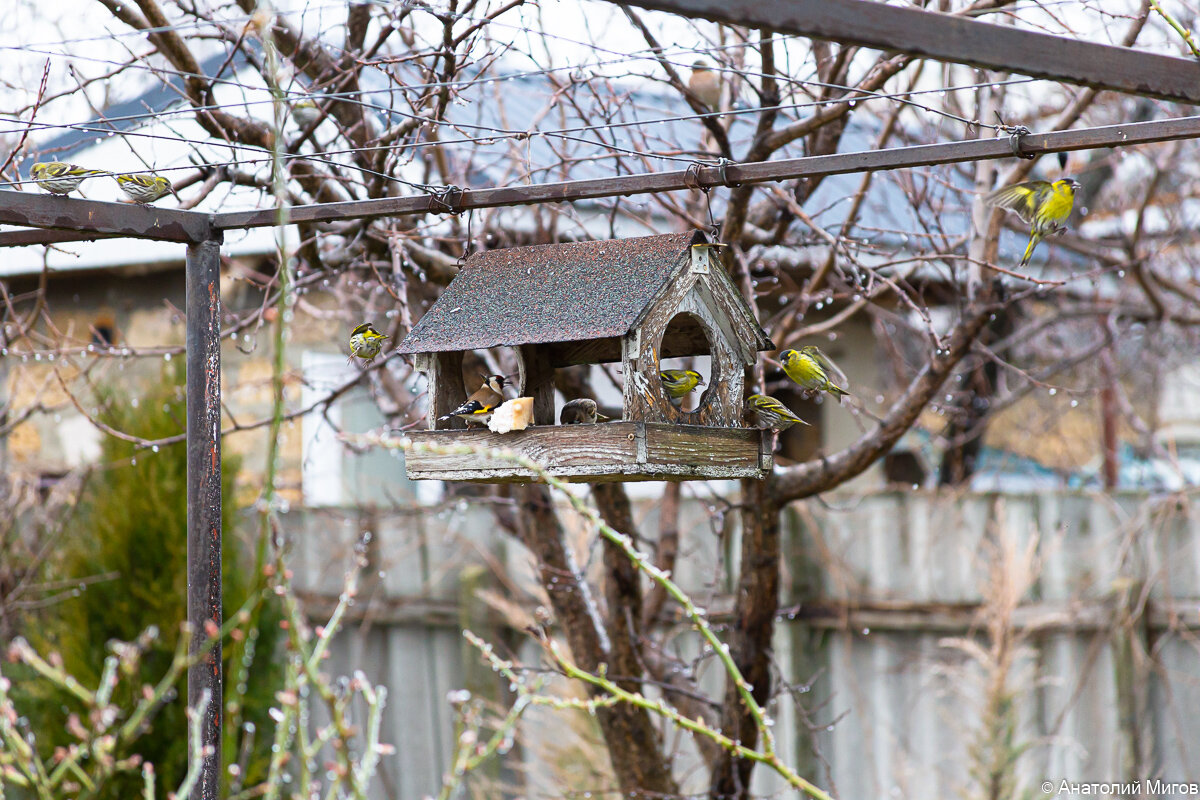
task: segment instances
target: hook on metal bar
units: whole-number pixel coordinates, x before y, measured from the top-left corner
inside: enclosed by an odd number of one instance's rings
[[[999,121],[998,129],[1003,132],[1009,134],[1009,140],[1013,155],[1016,157],[1029,160],[1036,158],[1037,154],[1023,151],[1021,144],[1022,138],[1031,134],[1031,130],[1023,125],[1010,125],[1005,122],[999,112],[996,112],[996,116]]]
[[[727,170],[728,166],[735,163],[723,157],[718,160],[718,168],[720,172],[720,177],[722,184],[728,188],[737,188],[742,185],[739,183],[731,183],[727,175]]]
[[[456,185],[448,185],[431,193],[432,199],[442,206],[445,212],[457,216],[462,212],[462,208],[457,208],[457,204],[463,196],[464,190]]]

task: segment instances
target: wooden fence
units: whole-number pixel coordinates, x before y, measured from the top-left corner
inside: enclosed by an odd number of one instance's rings
[[[994,766],[1015,758],[1015,780],[1002,796],[1040,796],[1042,782],[1139,782],[1142,795],[1155,796],[1150,780],[1200,781],[1200,672],[1196,635],[1200,625],[1200,518],[1189,497],[1069,493],[957,495],[906,492],[834,497],[794,505],[785,517],[784,616],[776,642],[776,660],[791,685],[772,708],[781,750],[839,798],[990,796],[982,785],[1007,772]],[[340,639],[329,668],[343,674],[358,668],[390,689],[383,739],[398,746],[383,768],[377,796],[408,800],[435,794],[450,757],[455,718],[447,694],[463,688],[484,697],[502,698],[503,689],[460,636],[464,626],[537,664],[537,654],[520,631],[539,599],[527,552],[497,529],[487,508],[463,505],[385,514],[324,510],[292,513],[295,579],[318,619],[338,595],[355,541],[369,531],[369,573],[352,622]],[[595,790],[609,786],[594,726],[581,716],[541,709],[522,723],[517,754],[484,776],[507,788],[483,796],[561,797],[564,784]],[[694,500],[684,505],[678,579],[718,615],[729,607],[728,592],[738,550],[734,524]],[[687,736],[670,736],[684,792],[704,792],[707,780]],[[759,769],[755,789],[766,795],[789,796],[778,782]],[[654,504],[645,501],[637,514],[648,536],[657,530]],[[574,532],[582,564],[595,543]],[[702,678],[709,691],[721,686],[714,664]]]

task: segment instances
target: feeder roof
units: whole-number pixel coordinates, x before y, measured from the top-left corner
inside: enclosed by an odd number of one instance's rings
[[[506,346],[592,340],[622,336],[629,332],[666,283],[689,263],[689,246],[707,241],[703,233],[691,232],[616,240],[590,241],[501,249],[472,254],[436,303],[414,327],[399,348],[400,353],[452,352]]]

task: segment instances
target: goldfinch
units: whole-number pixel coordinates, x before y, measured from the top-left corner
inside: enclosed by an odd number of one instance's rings
[[[364,363],[369,363],[378,355],[385,340],[390,337],[377,331],[371,323],[363,323],[352,330],[349,341],[352,353],[348,360],[348,364],[356,357],[364,359]]]
[[[706,384],[698,372],[691,370],[668,369],[660,371],[660,378],[664,391],[672,405],[679,409],[682,405],[683,399],[698,387]]]
[[[611,418],[599,413],[596,401],[588,398],[581,398],[567,402],[563,407],[560,413],[560,423],[564,425],[573,424],[594,424],[607,421]]]
[[[811,424],[800,418],[775,398],[760,394],[753,394],[746,398],[744,405],[744,417],[751,427],[762,429],[771,429],[782,431],[798,423],[805,425]]]
[[[823,390],[836,397],[849,396],[849,392],[834,383],[835,379],[840,383],[845,383],[845,376],[817,347],[809,345],[796,350],[790,349],[783,352],[780,357],[785,374],[809,393],[818,393]]]
[[[151,203],[171,193],[171,183],[167,178],[150,173],[136,173],[132,174],[116,174],[116,180],[123,192],[135,202],[141,204]]]
[[[78,188],[81,182],[89,178],[110,175],[111,173],[101,170],[88,169],[64,162],[40,162],[34,164],[30,170],[30,175],[40,187],[53,194],[66,195]]]
[[[445,421],[455,417],[465,420],[469,427],[475,424],[486,424],[497,407],[504,402],[503,390],[506,384],[506,378],[501,375],[493,375],[485,378],[483,385],[476,391],[462,404],[450,413],[438,418],[438,421]]]
[[[702,104],[714,111],[719,110],[722,90],[722,83],[719,74],[713,70],[705,60],[698,60],[693,64],[691,73],[688,83],[688,89]]]
[[[1020,265],[1027,265],[1037,244],[1042,238],[1065,230],[1064,224],[1072,212],[1075,193],[1081,186],[1075,179],[1065,178],[1052,182],[1038,180],[1020,183],[1001,188],[987,195],[985,202],[990,205],[1015,212],[1021,220],[1031,225],[1030,238]]]

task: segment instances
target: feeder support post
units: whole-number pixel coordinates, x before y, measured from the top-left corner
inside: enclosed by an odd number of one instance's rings
[[[191,633],[190,654],[199,657],[188,668],[188,706],[195,709],[207,693],[200,738],[204,762],[189,800],[219,800],[222,703],[222,649],[220,639],[213,640],[211,634],[222,626],[221,414],[220,303],[220,234],[187,245],[186,278],[187,513],[187,612]],[[189,759],[195,758],[196,743],[189,741]]]

